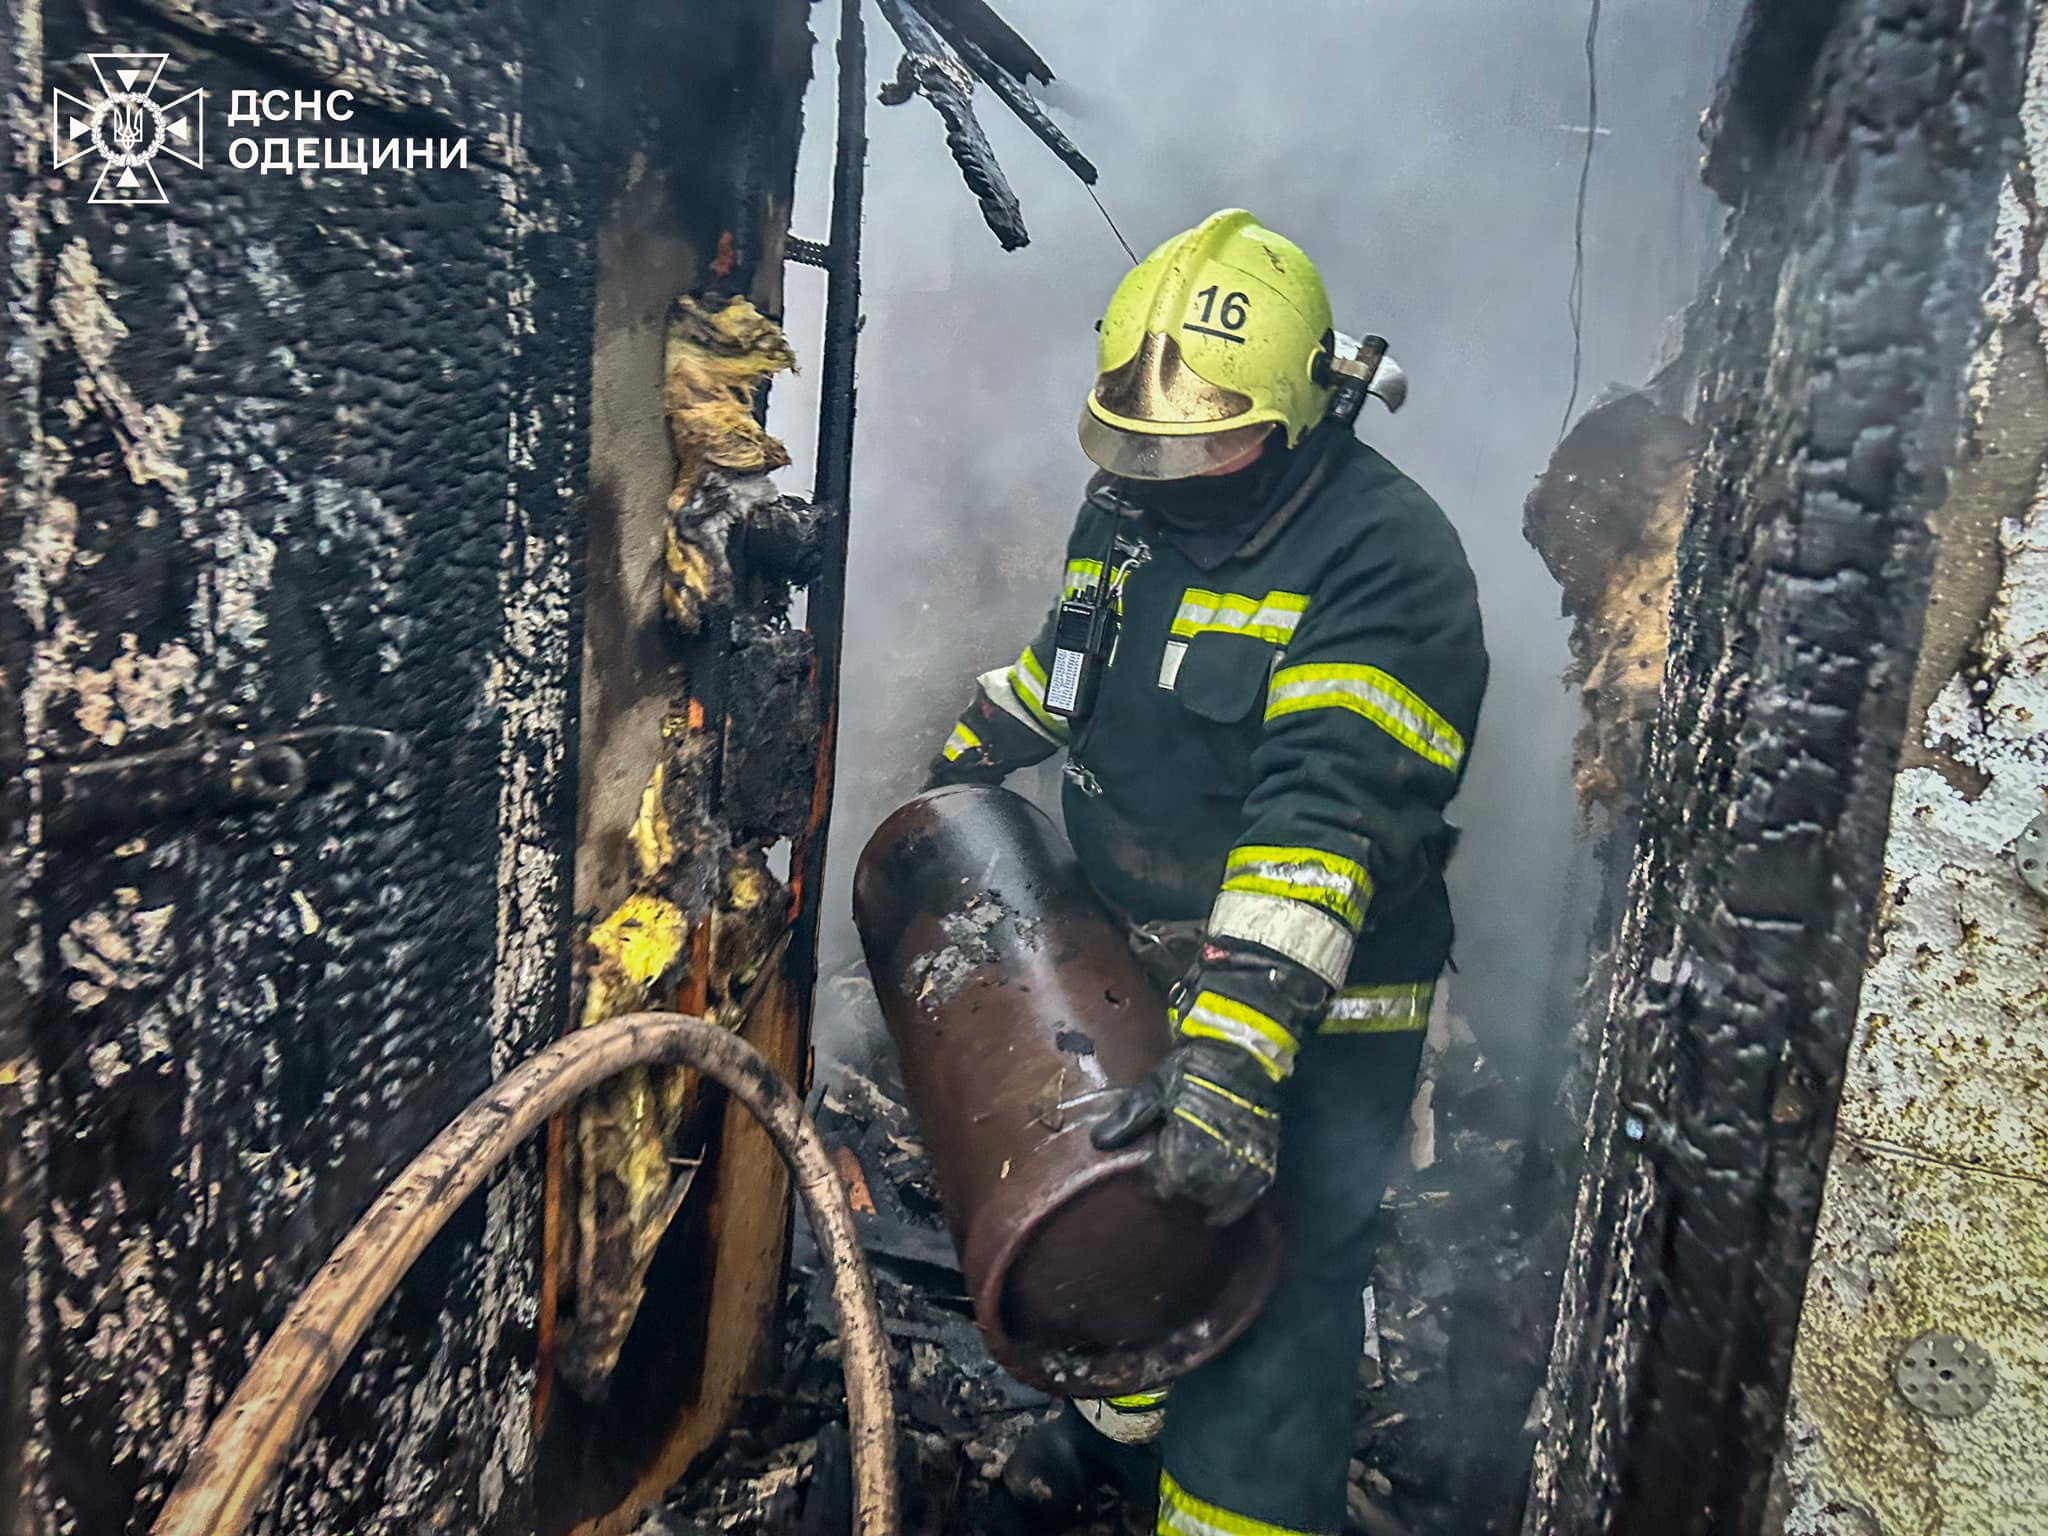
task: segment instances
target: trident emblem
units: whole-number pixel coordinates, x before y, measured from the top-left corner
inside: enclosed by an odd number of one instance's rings
[[[107,111],[108,124],[114,144],[123,155],[133,156],[144,140],[144,122],[142,108],[132,103],[113,102],[109,104]]]

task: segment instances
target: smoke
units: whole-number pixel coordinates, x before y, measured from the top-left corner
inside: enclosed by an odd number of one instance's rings
[[[1453,1001],[1492,1052],[1514,1058],[1555,967],[1576,816],[1568,775],[1576,702],[1560,682],[1568,659],[1555,586],[1518,531],[1523,497],[1548,458],[1571,382],[1572,209],[1585,142],[1585,7],[1511,0],[1316,0],[1223,4],[1041,0],[1008,11],[1062,77],[1047,100],[1103,173],[1098,192],[1140,252],[1220,206],[1243,206],[1308,249],[1328,279],[1340,329],[1384,333],[1415,384],[1398,419],[1370,403],[1360,432],[1435,495],[1458,527],[1479,580],[1494,673],[1467,784],[1452,814],[1466,832],[1451,872],[1459,929]],[[980,670],[1012,660],[1057,589],[1063,545],[1088,470],[1073,430],[1093,369],[1096,318],[1128,262],[1085,191],[983,91],[978,110],[1023,202],[1033,244],[1006,256],[983,227],[924,103],[872,109],[841,747],[821,967],[827,977],[858,966],[849,912],[850,869],[874,824],[914,788]],[[1586,225],[1583,408],[1605,382],[1645,379],[1719,237],[1710,199],[1697,187],[1697,125],[1734,27],[1736,0],[1606,0],[1599,48],[1601,119]],[[808,473],[823,279],[792,269],[787,320],[810,375],[777,387],[771,422]],[[799,183],[796,232],[822,237],[830,193],[831,52],[820,46]],[[821,1054],[866,1057],[872,1021],[829,985],[820,998]],[[896,41],[877,18],[868,32],[874,82],[894,72]]]

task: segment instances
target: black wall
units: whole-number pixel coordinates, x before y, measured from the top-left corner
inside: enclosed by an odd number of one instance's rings
[[[651,165],[669,178],[685,235],[709,252],[727,230],[742,275],[760,261],[765,202],[793,176],[798,91],[772,49],[779,8],[716,0],[670,7],[486,4],[58,3],[1,18],[11,121],[8,378],[0,412],[7,592],[0,599],[0,743],[8,771],[4,1002],[6,1219],[26,1240],[0,1313],[12,1359],[7,1530],[144,1531],[197,1437],[305,1279],[391,1175],[482,1086],[558,1032],[565,993],[595,234],[616,191]],[[290,1532],[528,1529],[539,1178],[531,1161],[495,1180],[406,1280],[327,1399],[295,1458],[270,1528]],[[53,172],[44,130],[51,87],[91,96],[90,51],[168,52],[164,95],[209,89],[206,167],[158,162],[171,202],[137,209],[89,204],[93,162]],[[392,732],[404,757],[265,809],[222,803],[224,776],[136,755],[338,725]],[[228,163],[234,133],[468,139],[467,166],[259,176]],[[231,90],[352,90],[350,123],[229,129]]]

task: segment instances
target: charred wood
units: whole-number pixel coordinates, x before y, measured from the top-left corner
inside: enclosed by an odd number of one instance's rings
[[[1929,531],[1955,449],[1966,362],[1979,327],[1999,185],[2012,156],[2027,8],[2016,0],[1966,9],[1852,0],[1837,5],[1754,5],[1718,111],[1709,176],[1735,207],[1725,259],[1694,319],[1702,452],[1679,550],[1668,665],[1587,1130],[1588,1181],[1576,1219],[1527,1530],[1758,1531],[1784,1411],[1789,1362],[1880,876],[1882,842],[1933,558]]]

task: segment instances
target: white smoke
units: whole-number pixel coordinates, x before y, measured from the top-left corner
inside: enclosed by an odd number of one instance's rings
[[[1490,1049],[1512,1055],[1549,978],[1575,817],[1568,772],[1576,703],[1559,682],[1568,660],[1555,586],[1519,533],[1522,499],[1549,456],[1569,386],[1573,198],[1586,137],[1585,7],[1565,0],[1293,0],[1187,5],[1161,0],[1012,0],[1006,14],[1062,76],[1046,97],[1103,174],[1098,190],[1139,252],[1218,207],[1242,205],[1307,248],[1329,281],[1340,328],[1386,334],[1415,384],[1399,419],[1369,405],[1361,433],[1428,489],[1458,525],[1480,582],[1494,674],[1467,785],[1452,814],[1466,831],[1451,877],[1459,924],[1455,1002]],[[848,909],[851,866],[874,823],[916,785],[979,670],[1014,658],[1057,586],[1063,544],[1087,470],[1073,428],[1093,368],[1094,322],[1127,261],[1081,186],[982,90],[979,113],[1022,200],[1033,244],[1001,253],[950,163],[929,106],[871,107],[859,407],[839,773],[822,961],[827,976],[857,960]],[[1709,198],[1697,185],[1697,124],[1733,31],[1737,0],[1606,0],[1600,47],[1601,119],[1587,220],[1584,406],[1604,383],[1646,378],[1670,318],[1691,297],[1719,234]],[[776,387],[772,420],[808,476],[823,279],[792,268],[787,322],[809,371]],[[796,232],[821,238],[830,194],[832,54],[821,44],[800,178]],[[843,987],[820,995],[820,1052],[864,1054]],[[873,81],[894,73],[896,39],[876,17],[868,29]]]

